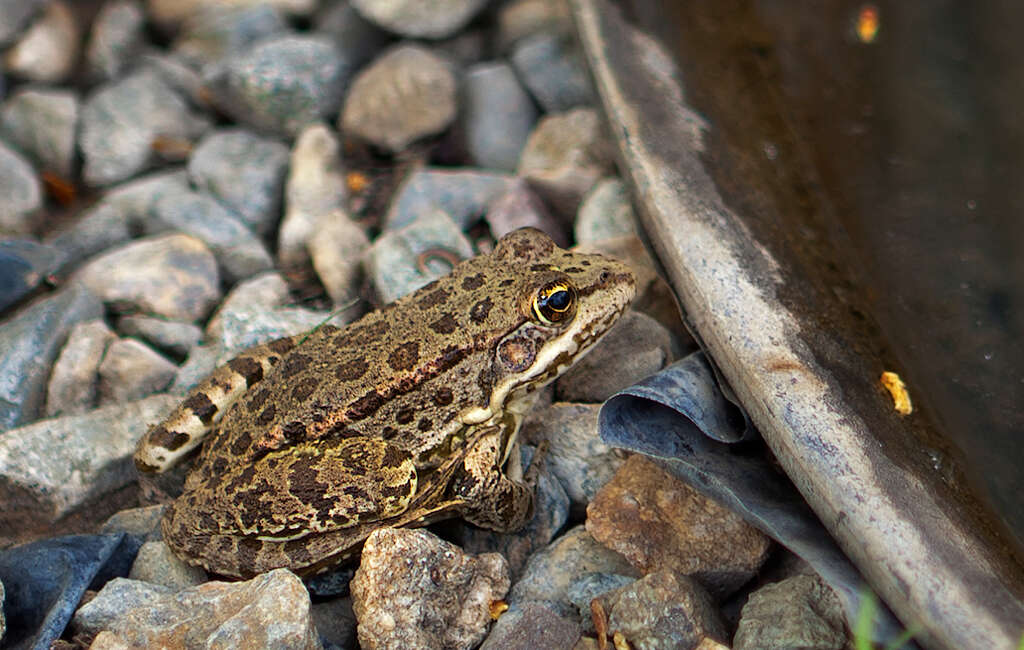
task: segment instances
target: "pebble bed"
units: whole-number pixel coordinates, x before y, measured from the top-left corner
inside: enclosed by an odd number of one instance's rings
[[[0,0],[0,376],[0,641],[5,647],[546,648],[843,648],[849,643],[835,597],[809,571],[751,527],[643,458],[610,449],[597,436],[597,414],[601,401],[695,349],[641,240],[590,78],[575,42],[568,5],[561,0],[106,0]],[[501,235],[526,225],[542,229],[560,244],[616,256],[633,266],[639,285],[634,307],[585,361],[557,381],[524,426],[524,464],[542,440],[550,445],[531,524],[515,534],[498,534],[452,520],[424,530],[381,530],[369,537],[358,567],[307,584],[285,569],[230,584],[182,562],[159,539],[160,504],[140,485],[130,458],[138,438],[213,369],[245,348],[332,322],[341,326],[444,275],[454,262],[489,250]]]

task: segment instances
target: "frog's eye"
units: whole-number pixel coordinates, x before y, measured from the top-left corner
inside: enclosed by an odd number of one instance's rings
[[[534,298],[532,308],[537,320],[546,325],[550,325],[567,322],[575,315],[577,300],[576,288],[567,281],[557,281],[548,284],[541,288]]]

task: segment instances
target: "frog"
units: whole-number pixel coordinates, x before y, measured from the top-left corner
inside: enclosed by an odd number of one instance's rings
[[[508,532],[520,529],[532,516],[534,492],[545,449],[539,447],[525,472],[520,458],[518,431],[541,390],[594,347],[628,308],[636,288],[630,267],[604,255],[561,249],[542,231],[526,228],[503,235],[489,252],[458,263],[448,274],[344,327],[327,325],[251,348],[224,364],[193,389],[169,416],[149,429],[139,442],[134,458],[140,473],[164,472],[191,456],[196,457],[181,492],[167,507],[161,521],[162,538],[178,558],[220,576],[242,580],[282,566],[304,577],[325,571],[357,555],[367,537],[378,528],[416,527],[454,516],[491,531]]]

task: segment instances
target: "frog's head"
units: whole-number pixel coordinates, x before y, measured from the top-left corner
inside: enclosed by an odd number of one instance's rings
[[[632,300],[635,290],[633,274],[625,264],[597,254],[586,254],[560,249],[546,234],[534,229],[521,229],[508,234],[500,240],[490,258],[491,268],[502,269],[503,282],[510,291],[507,296],[511,326],[493,349],[492,388],[488,415],[520,410],[516,402],[526,403],[525,397],[556,378],[583,356],[614,324]]]

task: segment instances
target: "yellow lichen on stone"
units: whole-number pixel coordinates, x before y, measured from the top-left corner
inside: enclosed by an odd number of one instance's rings
[[[894,409],[901,415],[909,415],[913,410],[911,400],[905,384],[896,372],[886,371],[881,374],[880,382],[888,391],[892,397],[894,405]]]

